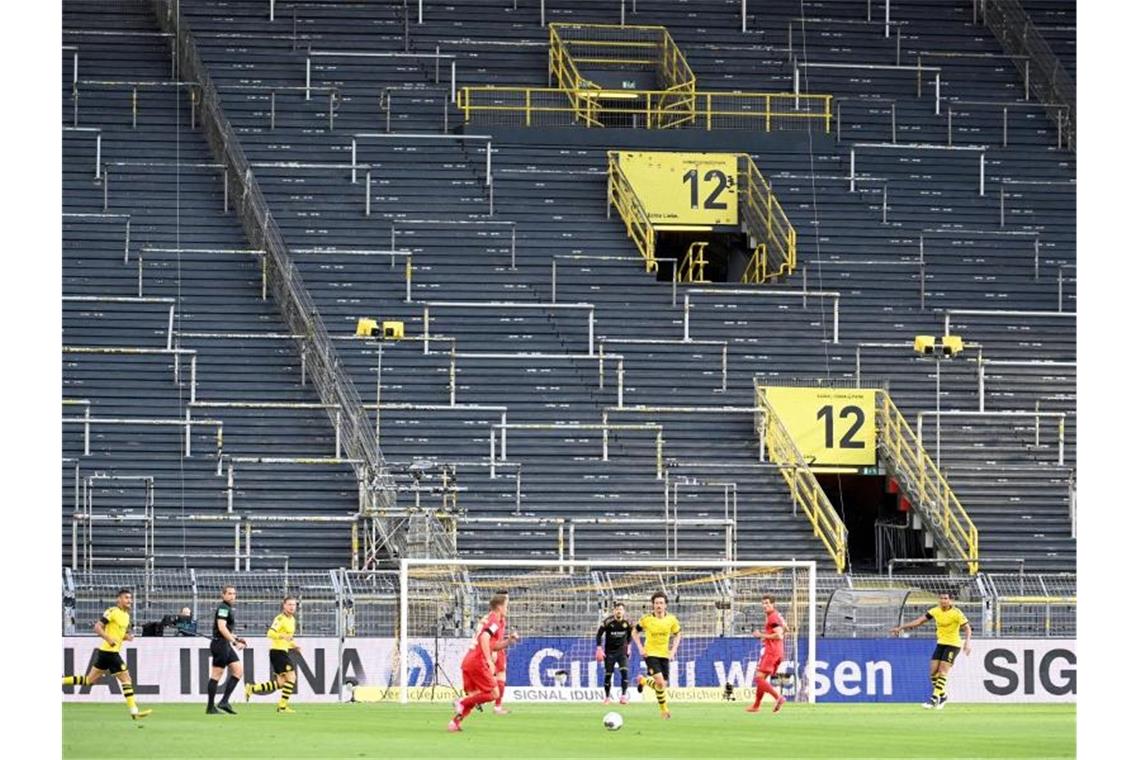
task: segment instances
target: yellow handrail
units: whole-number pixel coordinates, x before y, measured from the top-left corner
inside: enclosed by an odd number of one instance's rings
[[[957,555],[952,558],[967,560],[970,574],[978,572],[979,545],[977,528],[953,492],[939,469],[919,442],[906,420],[885,391],[879,391],[879,446],[907,487],[916,509],[941,542]]]
[[[762,241],[755,248],[752,256],[747,266],[741,282],[747,284],[758,284],[764,282],[767,278],[766,266],[767,262],[766,246]]]
[[[496,124],[503,124],[503,115],[517,115],[519,125],[547,126],[566,122],[558,119],[537,120],[536,115],[570,114],[592,126],[604,126],[599,114],[644,118],[643,127],[662,128],[739,129],[770,132],[785,128],[802,128],[805,123],[822,122],[825,132],[830,132],[832,95],[800,93],[703,91],[684,89],[647,90],[643,89],[604,89],[578,75],[571,62],[565,63],[551,52],[551,73],[560,87],[525,87],[463,86],[458,97],[467,124],[484,114],[494,115]]]
[[[688,283],[705,283],[709,282],[704,278],[704,269],[707,263],[704,254],[708,241],[696,241],[691,243],[686,254],[674,272],[674,281]]]
[[[785,427],[760,386],[755,384],[756,406],[764,412],[764,430],[759,429],[761,422],[757,421],[757,435],[763,436],[770,460],[777,465],[789,488],[794,502],[813,526],[814,533],[821,541],[834,562],[838,573],[844,572],[847,560],[847,529],[795,444],[794,440]]]
[[[627,177],[621,169],[617,151],[607,151],[608,201],[615,206],[626,225],[628,236],[633,239],[635,245],[645,260],[647,272],[657,272],[658,266],[655,256],[656,230]]]
[[[793,273],[796,266],[796,233],[769,184],[748,154],[740,154],[738,174],[740,220],[755,247],[754,257],[763,256],[763,262],[750,263],[744,282],[760,283],[770,279],[775,280]]]

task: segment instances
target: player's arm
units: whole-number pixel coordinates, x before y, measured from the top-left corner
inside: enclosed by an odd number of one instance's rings
[[[968,621],[963,623],[963,628],[965,632],[965,639],[963,647],[963,653],[969,656],[971,649],[972,629]]]
[[[908,622],[892,628],[890,630],[890,634],[898,635],[901,631],[915,628],[923,624],[933,617],[928,613],[923,613],[923,614]]]
[[[106,617],[102,617],[95,622],[93,627],[96,634],[110,645],[114,646],[119,643],[115,638],[106,633],[106,629],[105,626],[110,622]]]
[[[757,629],[753,635],[757,638],[765,640],[782,640],[784,637],[784,626],[775,626],[771,633],[764,632]]]
[[[596,635],[596,648],[595,657],[596,661],[601,662],[604,660],[603,640],[605,629],[605,623],[603,622],[598,628]]]
[[[669,659],[674,660],[682,638],[682,634],[679,630],[673,637],[669,652]]]
[[[219,630],[224,638],[233,645],[240,648],[244,647],[245,643],[243,639],[237,637],[228,630],[228,621],[219,618],[217,621]]]
[[[640,633],[644,630],[639,622],[631,633],[631,637],[640,658],[645,656]]]
[[[479,635],[478,639],[479,647],[484,657],[484,660],[490,670],[493,672],[495,668],[494,658],[492,654],[491,640],[491,635],[489,631],[484,630]]]

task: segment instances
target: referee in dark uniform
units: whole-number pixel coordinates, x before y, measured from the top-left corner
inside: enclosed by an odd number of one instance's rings
[[[624,605],[619,602],[614,604],[612,614],[605,619],[599,627],[596,636],[596,660],[604,663],[605,674],[604,679],[605,698],[602,703],[610,703],[614,666],[619,667],[622,693],[620,702],[625,705],[628,701],[627,691],[629,677],[628,662],[633,626],[624,616]]]
[[[223,586],[221,596],[221,600],[215,611],[210,649],[212,657],[206,714],[237,713],[229,703],[230,696],[242,679],[243,671],[242,664],[236,650],[245,648],[245,641],[235,635],[236,623],[233,604],[236,599],[236,588],[232,586]],[[220,677],[228,667],[230,676],[226,682],[221,700],[215,703]]]

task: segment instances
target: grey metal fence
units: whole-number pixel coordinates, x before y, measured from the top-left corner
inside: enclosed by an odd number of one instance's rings
[[[1076,89],[1074,81],[1024,11],[1018,0],[981,0],[982,17],[1024,78],[1027,100],[1031,90],[1046,108],[1051,117],[1055,120],[1068,148],[1074,150],[1076,143]]]
[[[92,626],[124,586],[134,591],[133,619],[137,628],[190,606],[201,635],[209,635],[212,612],[224,584],[237,589],[238,634],[261,637],[287,594],[299,598],[298,633],[303,636],[396,637],[399,631],[399,574],[395,571],[356,571],[340,569],[303,572],[128,569],[86,572],[63,569],[62,633],[93,636]],[[1076,578],[1070,574],[980,573],[975,576],[915,575],[818,575],[815,600],[819,636],[829,638],[883,638],[893,626],[914,618],[938,603],[938,593],[949,591],[971,622],[976,637],[1031,638],[1068,638],[1076,636]],[[572,573],[553,572],[540,577],[520,575],[514,582],[500,570],[485,578],[476,571],[462,582],[451,582],[451,576],[416,580],[409,585],[421,630],[412,631],[412,635],[457,635],[476,606],[473,599],[500,587],[512,588],[514,619],[525,627],[551,631],[555,620],[564,618],[566,599],[558,590],[598,585],[597,579],[577,584]],[[717,592],[733,599],[732,610],[740,625],[755,621],[759,593],[772,593],[780,600],[789,622],[806,620],[810,600],[803,595],[804,579],[791,572],[737,578]],[[712,635],[730,635],[737,627],[720,612],[712,611],[699,621],[701,600],[695,597],[691,625]],[[585,600],[593,613],[632,593],[627,582],[614,584],[612,578],[597,587],[610,590],[603,598]],[[910,634],[918,638],[934,637],[934,626],[922,626]],[[424,627],[423,620],[440,622]]]

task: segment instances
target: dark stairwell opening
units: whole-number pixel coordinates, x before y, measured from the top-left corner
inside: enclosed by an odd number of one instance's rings
[[[746,235],[738,232],[688,231],[659,231],[657,236],[656,257],[660,259],[673,259],[677,261],[660,261],[657,277],[659,281],[671,281],[675,275],[675,266],[682,268],[682,282],[724,282],[741,283],[752,253],[748,248]],[[703,253],[704,265],[694,267],[692,280],[687,279],[686,259],[692,246],[704,242]],[[695,250],[693,255],[702,255]]]
[[[928,572],[939,572],[929,564],[917,563],[909,564],[903,560],[933,557],[933,550],[925,546],[923,532],[911,527],[910,512],[913,508],[905,494],[900,493],[894,480],[882,475],[830,474],[817,473],[817,479],[834,507],[842,516],[848,532],[848,552],[852,572],[886,573],[890,560],[895,559],[895,571]]]

